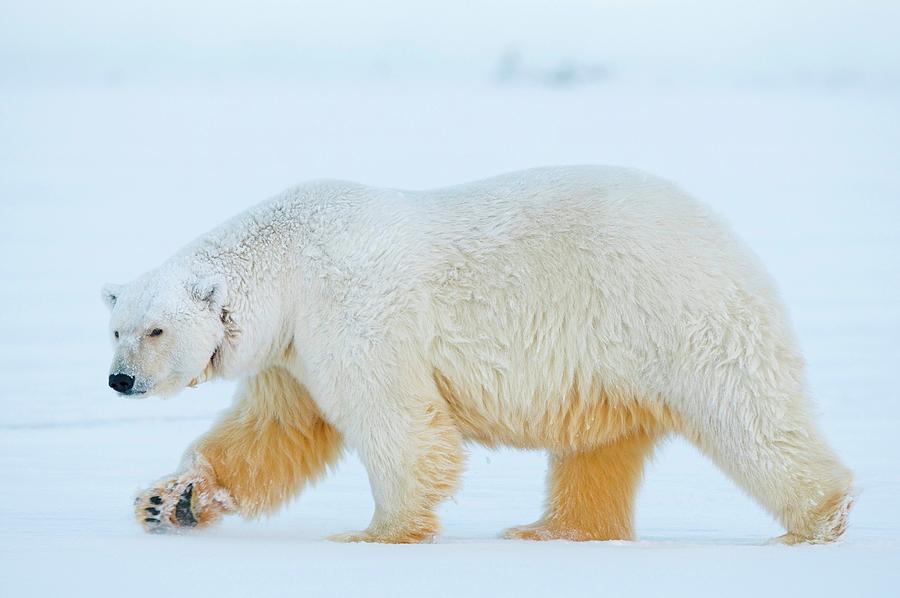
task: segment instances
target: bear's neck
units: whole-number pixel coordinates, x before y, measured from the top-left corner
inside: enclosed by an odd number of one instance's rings
[[[296,240],[293,234],[264,224],[248,213],[243,221],[236,219],[212,231],[174,258],[187,271],[190,278],[201,279],[211,276],[222,277],[227,289],[222,316],[226,334],[214,360],[213,376],[231,379],[251,374],[268,365],[277,363],[290,344],[291,323],[296,302],[291,300],[291,294],[297,287]]]

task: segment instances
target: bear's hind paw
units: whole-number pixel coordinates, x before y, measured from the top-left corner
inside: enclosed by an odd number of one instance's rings
[[[623,532],[611,534],[611,530],[604,530],[588,531],[581,529],[565,528],[540,521],[533,524],[511,527],[502,532],[501,537],[509,539],[535,541],[564,540],[580,542],[589,541],[632,540],[630,534]]]
[[[568,539],[560,530],[556,530],[540,523],[511,527],[504,530],[500,536],[506,539],[511,539],[537,541]]]

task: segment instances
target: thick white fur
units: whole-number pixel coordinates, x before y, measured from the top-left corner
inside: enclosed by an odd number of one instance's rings
[[[535,169],[426,193],[372,188],[347,182],[317,181],[297,186],[222,225],[131,285],[106,292],[114,306],[111,329],[125,329],[113,370],[125,366],[148,393],[168,393],[184,387],[212,362],[213,377],[247,378],[279,365],[304,386],[321,414],[359,454],[368,469],[377,508],[369,531],[347,539],[388,539],[452,490],[452,478],[428,500],[428,476],[411,474],[433,452],[437,470],[458,468],[458,444],[464,439],[550,449],[556,456],[590,450],[639,428],[684,434],[787,528],[789,541],[830,541],[843,533],[851,478],[822,439],[812,421],[804,384],[803,363],[778,294],[758,261],[711,211],[668,182],[631,169],[586,166]],[[604,435],[591,434],[592,421],[573,421],[599,406],[617,417],[639,410],[652,414],[653,425],[637,422]],[[148,340],[132,340],[158,324],[173,344],[145,363]]]

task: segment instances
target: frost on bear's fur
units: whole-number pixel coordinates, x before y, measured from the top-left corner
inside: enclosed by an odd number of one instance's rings
[[[661,438],[673,432],[685,436],[786,527],[785,542],[830,542],[843,534],[850,503],[851,476],[823,440],[812,419],[805,387],[803,363],[778,294],[756,259],[709,210],[667,182],[636,171],[609,167],[538,168],[461,186],[424,192],[377,189],[339,181],[319,181],[297,186],[223,224],[129,285],[105,288],[115,349],[109,385],[128,395],[169,395],[210,378],[241,379],[234,406],[189,449],[179,472],[139,496],[136,516],[150,530],[208,525],[230,511],[250,517],[276,509],[335,462],[345,445],[357,451],[369,473],[376,509],[368,529],[335,537],[347,541],[414,542],[430,539],[439,531],[434,507],[453,492],[463,465],[463,442],[545,449],[551,454],[546,512],[539,522],[506,531],[511,538],[593,540],[633,538],[633,501],[646,459]]]

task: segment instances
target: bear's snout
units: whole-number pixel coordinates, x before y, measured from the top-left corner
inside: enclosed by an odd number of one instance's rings
[[[135,377],[125,374],[117,373],[109,376],[109,386],[116,391],[123,394],[130,393],[134,385]]]

